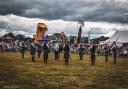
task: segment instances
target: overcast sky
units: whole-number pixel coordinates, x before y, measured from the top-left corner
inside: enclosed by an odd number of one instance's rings
[[[82,35],[86,37],[88,32],[91,31],[92,35],[93,36],[97,37],[102,35],[106,36],[110,36],[117,30],[128,30],[128,0],[0,0],[0,36],[4,35],[5,33],[12,32],[16,34],[23,34],[27,36],[32,36],[36,31],[36,26],[38,22],[42,22],[46,23],[47,26],[48,24],[48,28],[47,35],[48,33],[61,32],[65,32],[66,35],[77,35],[78,29],[80,24],[78,23],[80,19],[81,20],[84,21],[85,25],[83,28],[83,32]]]

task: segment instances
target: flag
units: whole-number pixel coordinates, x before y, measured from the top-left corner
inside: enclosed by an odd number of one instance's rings
[[[79,24],[83,27],[84,27],[84,20],[79,20]]]

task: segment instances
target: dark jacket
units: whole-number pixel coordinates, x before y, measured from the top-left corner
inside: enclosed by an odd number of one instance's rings
[[[91,57],[91,59],[96,59],[95,50],[96,52],[96,46],[94,45],[93,44],[91,49],[90,47]]]
[[[45,43],[43,47],[44,56],[48,57],[48,52],[49,50],[47,45]]]
[[[84,55],[84,49],[85,48],[81,47],[79,49],[79,55]]]
[[[38,53],[42,53],[42,48],[39,44],[37,50]]]
[[[114,47],[113,46],[112,51],[113,56],[117,56],[117,49],[118,48]]]
[[[109,55],[109,48],[105,47],[104,50],[104,55],[107,56]]]
[[[66,44],[64,48],[64,58],[67,59],[69,58],[69,54],[70,48],[68,44]]]
[[[22,54],[24,54],[26,50],[26,48],[23,44],[20,48],[21,55]]]
[[[31,55],[35,55],[36,51],[36,47],[34,43],[32,43],[30,47],[30,51]]]

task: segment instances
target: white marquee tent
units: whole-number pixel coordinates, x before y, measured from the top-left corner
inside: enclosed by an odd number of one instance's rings
[[[113,36],[108,39],[108,40],[100,42],[100,44],[107,44],[111,45],[115,40],[117,44],[117,45],[121,46],[122,44],[127,43],[128,43],[128,30],[126,31],[127,30],[123,31],[117,31],[112,35]]]

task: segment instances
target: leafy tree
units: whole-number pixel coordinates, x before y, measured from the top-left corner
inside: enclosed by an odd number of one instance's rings
[[[25,38],[25,36],[20,34],[19,34],[15,37],[19,40],[24,40]]]

